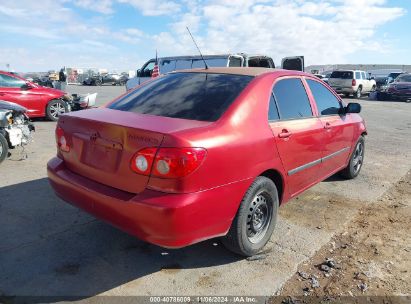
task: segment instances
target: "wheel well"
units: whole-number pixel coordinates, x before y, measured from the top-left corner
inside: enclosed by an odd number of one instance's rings
[[[362,84],[361,85],[360,83],[359,88],[363,89],[361,88],[363,87]]]
[[[259,176],[264,176],[272,180],[276,186],[278,191],[280,205],[282,203],[283,195],[284,190],[283,179],[280,173],[277,171],[273,169],[270,169],[265,171]]]

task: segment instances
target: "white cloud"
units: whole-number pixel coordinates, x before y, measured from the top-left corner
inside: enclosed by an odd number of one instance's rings
[[[345,62],[349,55],[372,48],[377,52],[382,46],[378,39],[373,39],[378,27],[405,14],[405,9],[387,6],[385,0],[326,0],[319,2],[299,0],[258,1],[238,0],[240,1],[216,0],[202,7],[197,7],[195,13],[187,13],[182,15],[183,19],[175,22],[171,27],[174,34],[159,45],[171,52],[180,51],[175,45],[187,44],[187,33],[181,31],[185,22],[197,25],[201,24],[202,32],[195,34],[204,53],[246,52],[251,53],[262,53],[273,56],[278,64],[282,57],[293,55],[305,55],[307,63],[328,63]]]
[[[113,4],[112,0],[97,0],[99,1],[91,0],[75,0],[74,3],[75,5],[80,7],[86,9],[98,12],[105,14],[110,14],[114,12],[112,8],[112,4]]]
[[[83,66],[98,66],[110,68],[133,68],[154,55],[157,48],[160,56],[192,54],[198,53],[186,29],[188,25],[203,53],[211,54],[237,52],[260,53],[272,56],[278,65],[282,57],[293,55],[305,55],[307,64],[334,63],[345,63],[351,56],[370,50],[377,54],[385,54],[391,41],[383,33],[376,35],[383,25],[402,16],[406,13],[404,9],[390,5],[384,0],[233,0],[184,0],[180,1],[166,0],[102,0],[98,1],[86,0],[43,0],[40,6],[36,1],[26,0],[0,0],[0,36],[15,34],[26,38],[35,37],[36,45],[28,43],[23,47],[25,39],[21,39],[15,55],[8,46],[0,46],[1,59],[11,63],[17,61],[21,66],[31,70],[41,67],[45,69],[76,63]],[[136,10],[147,18],[166,18],[170,20],[168,26],[160,28],[153,34],[146,34],[133,19],[125,23],[123,27],[116,26],[110,27],[112,15],[116,14],[118,3]],[[81,10],[71,9],[72,5],[96,12],[91,18],[81,17]]]
[[[129,4],[138,9],[143,15],[147,16],[151,16],[170,15],[175,14],[179,12],[181,7],[180,4],[173,1],[155,0],[117,0],[121,3]]]

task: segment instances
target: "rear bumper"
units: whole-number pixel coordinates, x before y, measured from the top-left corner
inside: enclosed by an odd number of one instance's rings
[[[331,86],[336,92],[341,94],[346,93],[351,93],[349,94],[355,93],[355,88],[351,87],[345,87]]]
[[[235,215],[242,197],[253,180],[249,179],[208,190],[194,193],[180,194],[171,194],[150,190],[146,190],[138,194],[133,194],[103,185],[76,174],[67,169],[61,159],[56,157],[48,162],[47,170],[50,183],[58,196],[67,202],[82,209],[91,214],[143,240],[163,247],[174,248],[183,247],[207,239],[226,234]]]

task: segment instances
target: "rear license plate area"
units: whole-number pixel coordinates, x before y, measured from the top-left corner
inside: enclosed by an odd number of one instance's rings
[[[104,146],[93,143],[89,143],[83,151],[82,156],[82,162],[87,165],[100,170],[107,172],[115,172],[117,169],[120,155],[121,151],[117,150]]]

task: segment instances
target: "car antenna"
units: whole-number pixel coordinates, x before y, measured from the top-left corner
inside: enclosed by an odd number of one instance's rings
[[[205,65],[205,69],[208,69],[208,66],[198,46],[188,27],[187,25],[186,28],[188,31],[194,43],[198,50],[203,61]]]

